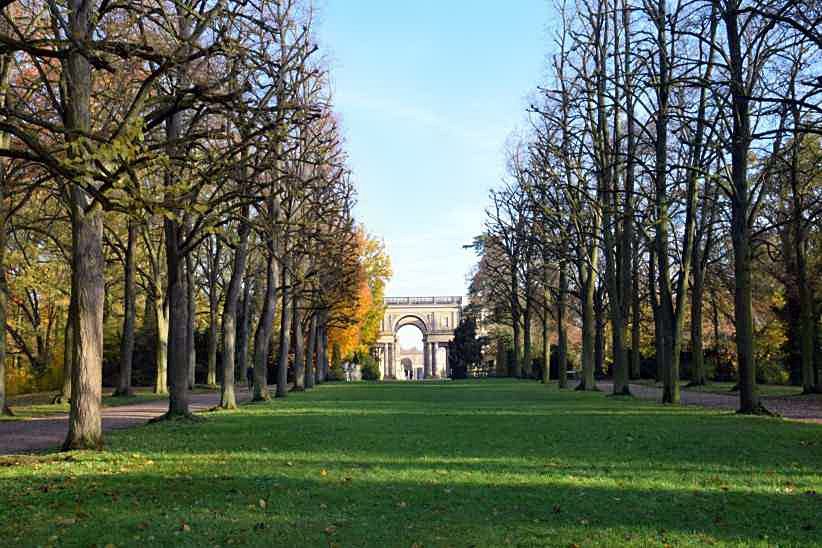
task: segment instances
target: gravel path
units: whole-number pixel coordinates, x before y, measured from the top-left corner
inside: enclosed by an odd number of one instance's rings
[[[60,446],[64,440],[68,429],[68,415],[52,415],[52,416],[11,421],[0,421],[0,455],[25,453],[56,448]],[[144,424],[149,420],[165,413],[168,409],[168,399],[163,399],[132,405],[104,408],[102,424],[104,431],[133,427]],[[202,394],[190,394],[190,409],[195,412],[212,408],[219,404],[220,398],[219,391]],[[250,399],[247,388],[236,385],[238,403]]]
[[[787,419],[798,420],[822,424],[822,397],[810,396],[772,397],[762,397],[761,399],[766,408],[777,413]],[[697,405],[734,411],[738,408],[739,399],[737,395],[727,395],[681,389],[681,403],[685,405]],[[636,398],[660,401],[662,396],[662,389],[645,385],[631,384],[629,389]],[[606,393],[610,393],[613,388],[612,382],[598,382],[597,386]]]

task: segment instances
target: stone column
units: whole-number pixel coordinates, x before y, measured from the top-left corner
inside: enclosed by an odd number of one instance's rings
[[[398,341],[395,336],[393,347],[394,350],[392,354],[391,371],[391,379],[397,379],[397,374],[398,364],[400,353],[400,346]]]
[[[430,348],[430,343],[425,340],[423,342],[424,372],[424,379],[429,379],[431,376]]]
[[[393,374],[394,352],[394,343],[388,343],[388,357],[385,378],[391,379]]]
[[[397,370],[397,362],[399,355],[399,345],[395,342],[392,346],[392,360],[390,370],[391,378],[396,380]]]
[[[388,374],[388,344],[384,342],[381,346],[382,350],[382,368],[383,378],[386,378]]]
[[[435,343],[431,343],[431,359],[432,377],[436,378],[438,375],[437,363],[437,359],[438,343],[434,342]]]
[[[450,352],[450,343],[448,343],[445,347],[446,352],[445,357],[445,375],[443,375],[447,378],[450,378],[450,360],[449,356]]]

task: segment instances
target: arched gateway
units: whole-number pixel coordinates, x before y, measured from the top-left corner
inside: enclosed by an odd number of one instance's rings
[[[437,364],[437,348],[446,347],[454,338],[454,330],[461,320],[462,306],[462,297],[446,296],[444,297],[404,297],[384,298],[385,310],[378,339],[373,349],[374,356],[379,360],[382,378],[387,379],[402,379],[406,377],[400,367],[399,358],[399,346],[397,342],[397,333],[403,326],[414,325],[423,333],[423,378],[448,377],[450,370],[446,351],[444,363]]]

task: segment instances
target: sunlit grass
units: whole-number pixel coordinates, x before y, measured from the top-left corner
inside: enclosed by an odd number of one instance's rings
[[[653,546],[774,546],[822,545],[822,427],[689,407],[664,407],[648,402],[565,391],[528,382],[496,381],[429,384],[371,384],[329,385],[279,401],[244,406],[238,413],[211,413],[205,423],[158,424],[110,434],[106,452],[0,459],[0,537],[15,545],[120,545],[401,546],[609,546],[620,545]]]

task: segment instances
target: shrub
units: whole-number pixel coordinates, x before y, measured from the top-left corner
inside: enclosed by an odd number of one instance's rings
[[[345,381],[346,379],[345,373],[341,365],[332,365],[329,369],[327,377],[327,381]]]
[[[369,355],[364,355],[360,357],[359,362],[361,369],[362,380],[380,380],[380,369],[376,359]]]
[[[790,375],[781,362],[766,360],[757,363],[756,368],[756,382],[762,384],[788,384],[790,379]]]

